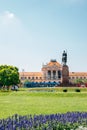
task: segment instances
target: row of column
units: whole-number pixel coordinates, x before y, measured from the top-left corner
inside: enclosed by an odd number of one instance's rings
[[[47,79],[53,80],[57,79],[61,79],[61,70],[55,71],[50,70],[46,72],[46,75]]]

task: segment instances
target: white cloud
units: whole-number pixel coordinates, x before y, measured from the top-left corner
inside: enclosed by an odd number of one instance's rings
[[[27,33],[26,35],[26,30],[25,30],[23,25],[20,19],[13,13],[9,11],[6,11],[0,14],[0,43],[3,43],[4,45],[8,44],[9,46],[12,45],[16,46],[18,44],[22,43],[22,41],[28,39],[26,37]]]
[[[0,25],[4,25],[2,24],[6,25],[10,24],[14,22],[16,22],[14,21],[18,19],[15,17],[14,13],[8,12],[10,11],[6,11],[0,14]]]
[[[31,38],[30,34],[25,27],[25,25],[23,24],[21,19],[16,16],[17,15],[9,11],[4,11],[6,12],[0,13],[0,57],[1,61],[0,59],[0,64],[13,64],[17,66],[22,66],[22,61],[25,60],[26,54],[28,55],[27,52],[28,52],[30,47],[26,49],[26,53],[24,53],[25,49],[25,46],[28,46],[29,43],[31,43]],[[27,62],[26,60],[25,63]],[[21,63],[20,61],[21,59]],[[24,62],[23,63],[24,65]]]
[[[12,13],[8,11],[7,10],[4,14],[4,16],[8,18],[8,19],[12,19],[15,18],[15,15]]]
[[[20,28],[19,30],[21,23],[20,24],[19,20],[15,15],[15,14],[9,11],[6,11],[0,14],[0,42],[3,42],[1,43],[6,44],[12,42],[12,38],[13,40],[16,35],[16,31],[18,30],[19,32]]]

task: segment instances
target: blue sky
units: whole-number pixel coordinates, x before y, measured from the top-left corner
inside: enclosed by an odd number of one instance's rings
[[[69,70],[73,72],[87,72],[87,0],[13,0],[15,1],[9,0],[0,0],[0,64],[4,64],[13,65],[18,67],[21,72],[23,68],[26,71],[34,72],[41,71],[42,64],[44,63],[44,64],[48,63],[51,59],[55,59],[61,63],[62,54],[63,50],[67,50],[68,57],[68,61],[67,63],[69,67]]]

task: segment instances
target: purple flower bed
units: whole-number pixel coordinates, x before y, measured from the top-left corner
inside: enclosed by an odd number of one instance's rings
[[[16,114],[11,117],[9,117],[6,119],[1,119],[0,122],[0,130],[62,130],[66,129],[64,130],[69,130],[73,129],[74,130],[80,126],[80,125],[85,127],[86,125],[87,127],[87,112],[68,112],[64,114],[59,114],[43,115],[36,115],[32,116],[32,115],[21,116]]]

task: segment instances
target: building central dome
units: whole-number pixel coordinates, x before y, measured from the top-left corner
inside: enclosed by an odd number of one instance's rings
[[[54,59],[51,59],[49,63],[48,62],[47,66],[55,66],[53,65],[60,67],[61,67],[61,64]]]

